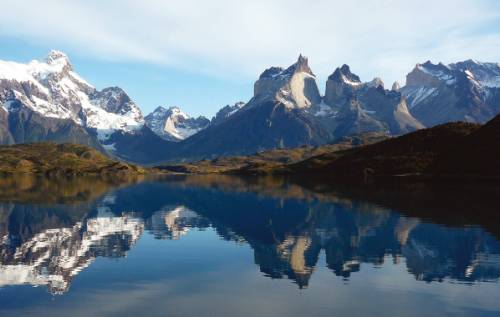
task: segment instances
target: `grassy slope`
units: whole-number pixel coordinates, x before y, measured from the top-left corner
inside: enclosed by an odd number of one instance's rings
[[[37,143],[30,144],[21,144],[9,146],[0,146],[0,173],[36,173],[70,175],[99,174],[113,174],[144,173],[143,169],[132,165],[114,161],[88,146],[73,144]]]
[[[347,150],[357,146],[374,143],[387,138],[384,134],[376,133],[364,134],[364,135],[345,138],[336,143],[317,147],[306,146],[289,149],[278,149],[260,152],[249,156],[242,156],[222,157],[211,160],[203,160],[197,162],[173,165],[164,165],[159,167],[161,170],[174,172],[194,174],[242,173],[247,171],[251,173],[269,173],[278,169],[285,165],[305,160],[305,159],[323,154]]]

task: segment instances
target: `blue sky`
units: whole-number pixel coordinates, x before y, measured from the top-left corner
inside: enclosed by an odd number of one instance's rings
[[[117,86],[123,87],[147,114],[159,105],[168,106],[177,105],[191,115],[213,115],[221,106],[238,101],[247,101],[252,95],[254,81],[263,70],[272,65],[287,66],[294,62],[300,53],[309,57],[312,69],[318,76],[318,83],[322,92],[326,77],[338,66],[346,63],[366,82],[379,75],[389,87],[395,79],[403,83],[405,76],[416,63],[428,61],[449,63],[470,58],[500,63],[500,0],[354,0],[350,1],[326,0],[241,0],[191,0],[175,1],[153,0],[88,0],[84,1],[58,0],[0,0],[3,14],[0,24],[0,59],[24,62],[34,59],[43,59],[49,50],[58,49],[67,53],[77,72],[98,88]]]

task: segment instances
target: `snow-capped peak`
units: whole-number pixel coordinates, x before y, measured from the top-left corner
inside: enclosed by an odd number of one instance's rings
[[[82,126],[96,129],[100,140],[104,141],[108,136],[118,130],[129,131],[142,127],[143,123],[143,117],[140,110],[124,91],[117,87],[106,88],[99,92],[75,72],[66,54],[60,51],[52,50],[43,61],[34,60],[26,64],[4,61],[0,61],[0,102],[7,103],[18,100],[18,107],[9,107],[9,111],[16,111],[22,107],[27,108],[45,117],[64,119],[70,119]]]
[[[151,113],[145,117],[146,124],[151,128],[151,130],[164,139],[171,141],[178,141],[186,139],[187,137],[191,136],[204,129],[209,125],[210,121],[206,118],[201,116],[197,118],[192,118],[181,110],[178,106],[174,106],[167,108],[159,106]]]
[[[71,76],[75,79],[86,85],[90,86],[90,85],[73,72],[73,68],[66,54],[60,51],[52,50],[47,56],[44,61],[32,60],[28,65],[28,71],[38,80],[47,80],[48,77],[57,77],[56,80],[61,80],[65,76]]]
[[[56,50],[51,50],[48,55],[46,59],[47,64],[65,64],[70,65],[69,59],[67,55],[64,52]]]

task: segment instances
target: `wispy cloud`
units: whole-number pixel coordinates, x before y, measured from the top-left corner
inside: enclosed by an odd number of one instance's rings
[[[2,9],[5,13],[0,20],[0,34],[69,46],[93,57],[112,60],[134,60],[223,76],[237,76],[254,77],[264,68],[274,64],[281,65],[291,63],[300,52],[308,55],[314,70],[321,76],[326,76],[339,64],[348,63],[367,80],[378,74],[387,80],[401,79],[415,63],[428,60],[448,62],[472,57],[482,60],[500,61],[500,2],[488,0],[416,0],[412,1],[386,0],[360,0],[348,1],[318,0],[314,1],[292,0],[263,0],[241,1],[226,0],[140,1],[114,1],[2,0]]]

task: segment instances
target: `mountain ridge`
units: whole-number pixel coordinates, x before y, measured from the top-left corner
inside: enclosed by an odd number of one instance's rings
[[[486,122],[500,112],[500,67],[498,63],[486,63],[470,60],[445,65],[428,62],[416,65],[408,75],[406,85],[402,87],[396,82],[388,90],[379,77],[365,83],[345,64],[335,69],[328,78],[323,95],[319,92],[315,74],[309,66],[307,57],[299,55],[297,61],[288,67],[271,67],[262,72],[254,84],[254,96],[246,103],[241,102],[221,108],[211,120],[201,116],[196,118],[190,117],[177,107],[159,107],[145,117],[139,106],[120,87],[108,87],[98,90],[78,75],[74,70],[66,53],[52,50],[44,61],[32,61],[26,64],[0,61],[0,144],[46,141],[83,143],[109,155],[129,161],[147,164],[164,161],[190,161],[221,156],[250,154],[257,151],[294,147],[304,145],[315,146],[325,144],[346,136],[373,132],[396,136],[451,121]]]

